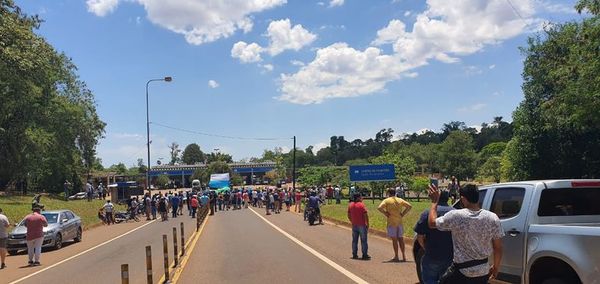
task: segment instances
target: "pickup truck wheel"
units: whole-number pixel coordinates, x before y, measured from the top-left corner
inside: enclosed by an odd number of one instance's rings
[[[19,251],[17,250],[8,250],[8,254],[10,255],[14,255],[18,254]]]

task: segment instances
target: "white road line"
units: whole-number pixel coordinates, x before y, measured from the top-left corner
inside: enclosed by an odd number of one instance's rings
[[[368,282],[339,265],[310,247],[291,235],[269,221],[254,210],[254,209],[250,208],[252,212],[268,224],[288,238],[329,265],[355,282],[361,284],[368,284]]]
[[[118,239],[134,232],[156,221],[157,220],[153,220],[143,225],[123,234],[114,238],[104,242],[91,248],[79,253],[61,261],[45,268],[41,270],[35,272],[29,275],[9,283],[10,284],[14,284],[23,281],[27,279],[59,265],[82,255],[91,251],[108,243]]]

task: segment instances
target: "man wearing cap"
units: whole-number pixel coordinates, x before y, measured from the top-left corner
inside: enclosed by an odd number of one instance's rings
[[[353,197],[354,202],[351,202],[348,207],[348,218],[352,225],[352,259],[358,259],[358,240],[360,236],[361,245],[362,259],[367,260],[372,259],[368,254],[368,249],[367,236],[369,225],[369,221],[367,209],[362,201],[362,196],[359,194],[355,194],[354,199]]]
[[[44,227],[48,226],[48,222],[44,216],[40,214],[40,207],[34,207],[31,214],[25,217],[24,222],[25,227],[27,228],[26,237],[28,252],[29,262],[27,263],[31,266],[40,266],[40,261],[41,249],[44,237],[43,228]]]

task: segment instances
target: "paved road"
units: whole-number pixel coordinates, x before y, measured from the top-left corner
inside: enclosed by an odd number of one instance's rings
[[[238,210],[236,211],[218,212],[215,216],[211,216],[180,278],[178,283],[238,283],[242,281],[248,283],[265,283],[285,281],[287,283],[356,283],[352,279],[323,261],[270,225],[250,210]],[[369,237],[369,254],[374,258],[369,261],[351,260],[351,233],[348,229],[332,225],[314,226],[310,227],[299,215],[288,212],[275,215],[265,216],[263,210],[255,211],[279,228],[333,262],[366,282],[373,283],[418,283],[409,247],[407,247],[408,263],[386,263],[393,255],[390,241],[381,238]]]
[[[2,271],[2,278],[1,283],[8,283],[45,269],[48,269],[17,283],[120,283],[120,266],[125,263],[129,264],[130,283],[146,283],[145,245],[152,245],[153,269],[153,276],[155,284],[163,274],[163,257],[162,234],[168,235],[169,252],[169,260],[173,261],[173,251],[172,228],[177,228],[179,250],[181,249],[180,240],[180,223],[184,222],[186,242],[194,231],[196,221],[187,215],[185,208],[184,215],[166,222],[156,221],[144,221],[100,227],[84,232],[84,240],[80,243],[73,243],[57,251],[50,250],[42,254],[41,260],[42,266],[36,267],[26,267],[27,261],[26,252],[16,256],[12,256],[7,259],[8,269]],[[121,237],[74,258],[49,269],[50,266],[119,236]],[[136,231],[130,233],[131,229]]]

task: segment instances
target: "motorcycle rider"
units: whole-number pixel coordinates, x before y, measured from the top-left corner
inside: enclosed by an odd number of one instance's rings
[[[308,207],[313,209],[315,210],[315,214],[317,214],[319,218],[319,224],[323,224],[319,206],[320,203],[324,203],[323,202],[317,195],[316,192],[312,191],[308,201]]]

